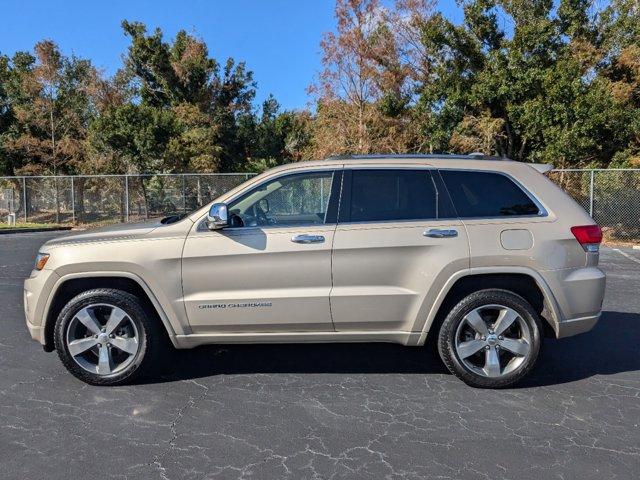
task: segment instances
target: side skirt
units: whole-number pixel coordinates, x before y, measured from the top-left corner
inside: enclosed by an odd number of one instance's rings
[[[266,333],[239,333],[205,334],[175,335],[176,347],[186,349],[207,344],[225,344],[240,343],[244,344],[261,343],[365,343],[373,342],[394,343],[410,346],[420,345],[421,332],[375,331],[357,331],[353,332],[308,332]]]

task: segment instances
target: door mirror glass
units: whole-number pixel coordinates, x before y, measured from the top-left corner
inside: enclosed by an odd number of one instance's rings
[[[207,227],[211,230],[215,230],[224,228],[229,226],[228,217],[228,209],[226,204],[222,203],[214,203],[210,208],[209,212],[207,216]]]

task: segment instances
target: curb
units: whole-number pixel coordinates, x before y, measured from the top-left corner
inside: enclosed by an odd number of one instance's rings
[[[39,232],[60,231],[67,231],[72,229],[72,227],[52,227],[30,228],[12,228],[0,229],[0,235],[8,234],[23,233],[35,233]]]

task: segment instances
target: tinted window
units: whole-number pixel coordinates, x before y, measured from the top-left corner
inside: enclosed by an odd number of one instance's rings
[[[539,213],[539,209],[531,199],[525,194],[521,188],[505,175],[487,172],[456,171],[450,170],[441,170],[440,172],[459,216],[463,218],[508,216],[517,215],[535,215]]]
[[[451,208],[440,199],[430,171],[425,169],[416,170],[365,169],[365,170],[352,170],[350,214],[350,222],[373,221],[433,219],[452,216]]]

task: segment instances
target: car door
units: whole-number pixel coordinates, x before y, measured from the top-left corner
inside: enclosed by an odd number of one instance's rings
[[[185,242],[182,265],[184,304],[193,333],[327,331],[333,330],[330,311],[329,296],[331,285],[331,247],[335,230],[342,171],[329,169],[292,173],[276,174],[246,192],[242,192],[228,203],[229,220],[232,227],[213,231],[207,230],[204,220],[195,225]]]
[[[414,332],[422,329],[430,307],[446,281],[453,273],[469,267],[469,249],[465,227],[456,215],[437,171],[418,167],[346,167],[338,226],[334,237],[333,260],[333,288],[331,294],[332,317],[336,331],[377,331]]]

